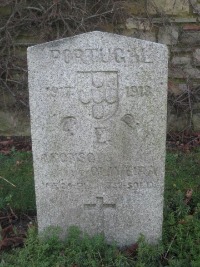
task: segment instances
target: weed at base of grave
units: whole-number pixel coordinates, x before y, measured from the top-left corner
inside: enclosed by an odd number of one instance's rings
[[[60,241],[58,229],[52,228],[47,229],[46,233],[42,237],[38,237],[36,229],[32,227],[29,231],[27,240],[23,249],[16,249],[7,254],[3,254],[4,265],[0,264],[0,266],[7,266],[12,267],[16,266],[21,267],[33,266],[42,267],[53,267],[51,266],[62,267],[66,266],[73,267],[80,267],[85,266],[98,267],[102,266],[107,267],[125,267],[132,266],[132,259],[127,258],[119,251],[115,245],[107,245],[103,235],[97,235],[93,237],[90,237],[86,234],[81,233],[78,228],[74,227],[69,228],[68,238],[64,241]]]

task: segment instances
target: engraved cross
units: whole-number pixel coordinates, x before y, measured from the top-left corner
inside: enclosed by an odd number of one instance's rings
[[[97,220],[98,224],[97,225],[97,229],[99,233],[103,233],[104,231],[104,216],[105,218],[104,210],[107,209],[116,209],[116,204],[112,204],[104,203],[103,197],[96,197],[96,204],[84,204],[84,208],[88,210],[91,210],[95,209],[97,213]]]

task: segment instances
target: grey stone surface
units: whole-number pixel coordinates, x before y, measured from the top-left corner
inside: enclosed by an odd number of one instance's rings
[[[27,111],[5,110],[0,110],[0,135],[3,136],[30,136],[30,122],[28,114],[27,116]]]
[[[177,96],[183,93],[184,92],[186,92],[188,88],[187,89],[187,84],[183,83],[174,83],[174,82],[169,80],[168,85],[168,93],[170,93],[176,96]]]
[[[190,78],[191,80],[191,78],[195,79],[199,79],[200,77],[200,71],[199,69],[194,67],[190,65],[186,66],[188,67],[185,67],[184,71],[186,75],[184,76]]]
[[[168,74],[169,78],[179,78],[181,79],[186,77],[186,73],[184,68],[181,66],[175,66],[171,65],[169,69],[169,73]]]
[[[192,7],[193,13],[198,13],[199,15],[200,11],[200,2],[197,0],[190,0],[190,3]]]
[[[163,214],[163,198],[165,153],[167,86],[167,50],[166,46],[123,36],[100,32],[92,32],[35,46],[28,49],[29,84],[34,168],[38,221],[40,231],[51,225],[60,226],[66,233],[69,225],[76,225],[90,234],[104,233],[108,242],[116,240],[119,245],[127,245],[136,241],[140,233],[144,234],[150,242],[154,242],[161,237]]]
[[[143,31],[137,30],[133,29],[135,30],[129,30],[130,35],[129,36],[139,39],[149,41],[154,42],[158,41],[156,39],[156,33],[152,31],[153,32]]]
[[[189,12],[189,1],[185,0],[148,0],[147,3],[147,11],[151,14],[160,14],[177,15],[181,15],[188,14]]]
[[[169,132],[172,131],[174,132],[179,131],[185,131],[183,130],[188,129],[188,125],[190,124],[190,114],[184,113],[178,116],[177,114],[169,112],[167,117],[168,121],[167,126]],[[170,107],[168,110],[170,111]]]
[[[193,114],[198,113],[200,113],[200,102],[196,102],[198,103],[194,103],[193,106]]]
[[[127,18],[126,23],[126,28],[130,30],[131,29],[136,29],[140,30],[149,31],[151,28],[150,21],[147,19],[135,18],[129,17],[131,18]]]
[[[171,63],[174,65],[185,65],[190,64],[191,60],[191,58],[188,54],[187,56],[174,56],[172,59]]]
[[[192,118],[193,128],[194,126],[194,131],[200,131],[200,112],[195,114],[194,114]]]
[[[200,75],[200,70],[196,67],[191,66],[193,65],[187,64],[189,65],[180,66],[182,65],[178,66],[178,65],[174,67],[172,65],[169,69],[169,77],[172,78],[180,78],[180,79],[184,78],[195,79],[199,79]]]
[[[197,44],[197,46],[200,42],[200,32],[183,32],[183,33],[180,38],[180,43],[189,45],[193,45]]]
[[[157,24],[172,23],[190,23],[197,22],[198,20],[197,18],[185,17],[187,18],[181,17],[167,17],[169,16],[165,17],[165,16],[161,18],[160,17],[156,18],[152,18],[152,23],[155,24],[153,23]]]
[[[173,45],[177,44],[179,35],[178,27],[174,26],[164,26],[159,28],[158,37],[158,42],[164,44],[169,45]]]
[[[155,32],[151,31],[152,32],[141,31],[139,34],[139,39],[145,40],[153,42],[154,42],[158,41],[156,40],[156,36]]]
[[[188,52],[192,52],[193,51],[193,47],[192,46],[188,47],[183,46],[183,47],[172,46],[171,48],[170,46],[170,49],[171,53],[176,52],[174,53],[179,53],[184,52],[184,53]]]
[[[199,48],[195,49],[195,51],[193,53],[193,62],[195,66],[200,66],[200,48]]]

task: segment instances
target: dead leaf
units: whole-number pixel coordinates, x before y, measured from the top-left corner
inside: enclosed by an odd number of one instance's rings
[[[22,164],[24,162],[22,161],[16,161],[16,165],[18,166]]]
[[[2,239],[4,239],[9,236],[11,235],[9,234],[15,234],[14,231],[13,226],[11,225],[1,230],[1,235]]]
[[[186,192],[186,198],[191,198],[192,196],[193,190],[192,189],[188,189]]]
[[[16,247],[23,244],[24,242],[24,238],[20,237],[14,237],[12,238],[6,238],[1,241],[0,242],[0,250],[3,250],[8,249],[12,247]]]
[[[9,155],[10,153],[10,151],[8,150],[1,150],[0,152],[5,155]]]
[[[191,200],[193,192],[193,189],[189,189],[186,191],[185,198],[185,202],[187,205],[190,200]]]
[[[5,141],[1,141],[0,144],[1,145],[3,145],[4,146],[13,144],[13,140],[9,140]]]
[[[180,224],[186,224],[187,222],[183,219],[178,222]]]
[[[192,220],[193,219],[193,215],[186,215],[188,216],[184,216],[186,217],[178,222],[180,224],[185,224]]]
[[[138,244],[136,243],[134,244],[133,244],[127,247],[125,251],[125,254],[129,256],[133,256],[131,257],[136,256],[138,247]]]

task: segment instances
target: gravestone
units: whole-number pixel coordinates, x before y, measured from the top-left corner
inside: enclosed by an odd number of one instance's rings
[[[164,176],[166,121],[167,71],[167,48],[163,45],[109,33],[97,32],[91,32],[76,36],[38,45],[28,48],[29,87],[33,152],[36,196],[39,231],[43,231],[47,226],[60,226],[66,234],[71,225],[76,225],[85,232],[90,234],[103,233],[109,243],[114,240],[121,246],[130,244],[136,241],[141,232],[150,242],[154,242],[160,238],[162,233]]]

